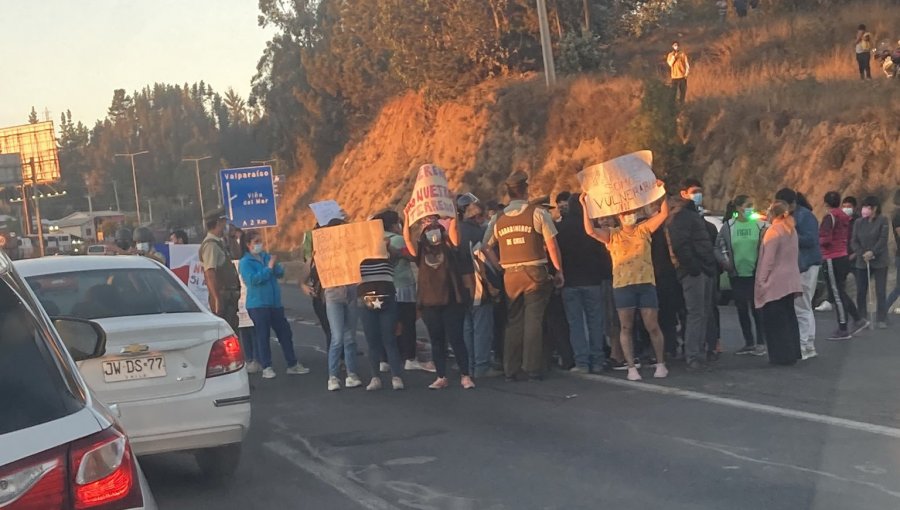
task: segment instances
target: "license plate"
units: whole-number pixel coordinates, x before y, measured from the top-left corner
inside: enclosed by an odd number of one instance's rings
[[[112,382],[163,377],[167,375],[164,355],[108,360],[102,362],[103,374],[105,382]]]

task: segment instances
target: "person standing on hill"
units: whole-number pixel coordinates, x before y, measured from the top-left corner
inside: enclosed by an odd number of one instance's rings
[[[504,370],[507,380],[514,380],[522,370],[532,380],[542,380],[544,371],[543,354],[542,322],[554,285],[560,289],[565,283],[560,251],[556,241],[557,230],[548,210],[528,203],[528,175],[521,171],[516,171],[506,181],[507,192],[511,202],[489,225],[484,240],[485,252],[492,264],[498,265],[492,248],[499,245],[499,266],[505,270],[504,282],[508,300],[508,318],[504,346]],[[547,267],[548,257],[557,271],[555,277],[551,277]]]
[[[812,300],[816,287],[822,259],[821,249],[819,243],[819,224],[804,196],[790,188],[784,188],[775,193],[775,200],[786,202],[791,210],[791,215],[795,221],[796,236],[799,244],[798,262],[801,278],[803,292],[797,296],[794,302],[795,306],[795,311],[799,325],[802,359],[806,360],[817,356],[817,352],[814,344],[816,336],[816,325],[812,305]]]
[[[871,34],[868,32],[865,24],[859,24],[855,42],[855,51],[859,70],[860,78],[864,80],[867,79],[872,79],[870,66],[871,62],[871,55],[873,47]]]
[[[688,57],[681,47],[678,41],[672,42],[672,50],[668,53],[666,61],[670,68],[670,74],[676,101],[682,104],[686,101],[687,79],[690,69]]]
[[[851,265],[848,254],[848,233],[850,229],[850,217],[839,207],[841,199],[840,194],[836,191],[831,191],[825,194],[824,201],[828,210],[820,225],[819,232],[819,241],[824,261],[823,268],[826,274],[826,280],[830,299],[834,304],[838,322],[838,328],[828,340],[849,340],[853,334],[868,326],[868,322],[861,317],[855,304],[846,292],[846,279],[851,269]],[[850,331],[848,324],[848,315],[854,319],[853,331]]]

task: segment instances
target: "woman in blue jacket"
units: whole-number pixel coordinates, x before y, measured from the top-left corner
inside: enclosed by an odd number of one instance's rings
[[[243,281],[247,288],[246,308],[254,325],[255,335],[255,349],[256,359],[263,367],[262,378],[273,379],[276,375],[272,365],[270,343],[270,330],[274,330],[283,352],[288,369],[287,374],[307,374],[310,370],[298,362],[293,345],[291,328],[285,316],[278,279],[284,278],[284,269],[277,261],[276,257],[265,252],[262,240],[259,232],[251,231],[244,234],[241,242],[243,255],[239,263],[239,271]]]

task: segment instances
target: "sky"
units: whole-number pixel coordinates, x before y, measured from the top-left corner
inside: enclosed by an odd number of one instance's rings
[[[220,93],[231,87],[246,99],[258,61],[274,30],[257,26],[257,0],[0,0],[0,127],[26,124],[32,105],[38,111],[40,120],[44,120],[44,110],[49,109],[51,120],[58,125],[60,114],[68,109],[76,122],[80,120],[90,127],[105,116],[115,88],[124,88],[128,94],[154,83],[184,84],[204,81]]]

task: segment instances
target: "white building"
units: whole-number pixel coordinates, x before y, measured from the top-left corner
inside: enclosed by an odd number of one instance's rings
[[[54,231],[80,237],[85,240],[90,240],[94,241],[99,240],[97,233],[101,225],[106,221],[111,221],[121,223],[125,221],[125,214],[119,211],[96,211],[92,213],[86,212],[75,212],[63,218],[51,222]]]

